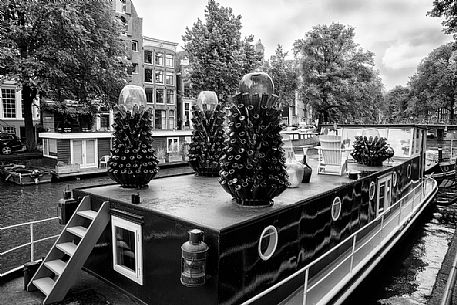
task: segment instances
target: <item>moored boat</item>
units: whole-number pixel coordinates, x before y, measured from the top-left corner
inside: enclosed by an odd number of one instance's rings
[[[432,201],[437,191],[437,181],[424,175],[426,142],[426,129],[414,125],[368,126],[339,126],[337,133],[347,146],[366,128],[375,128],[395,150],[395,156],[376,166],[367,166],[345,161],[349,172],[357,175],[327,175],[325,170],[311,176],[311,181],[285,191],[274,199],[274,205],[262,208],[247,208],[232,203],[215,178],[190,176],[170,177],[151,181],[147,188],[137,190],[125,189],[116,184],[73,189],[73,197],[80,200],[79,206],[60,237],[29,285],[30,290],[37,288],[46,294],[45,304],[61,300],[71,285],[72,273],[84,264],[85,269],[148,304],[265,304],[292,303],[298,300],[302,304],[340,304],[408,230]],[[324,165],[310,159],[308,163],[315,169]],[[190,230],[191,244],[199,247],[193,248],[186,244]]]

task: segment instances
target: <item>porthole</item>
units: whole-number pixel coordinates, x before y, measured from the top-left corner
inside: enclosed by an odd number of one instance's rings
[[[396,171],[394,171],[393,173],[392,184],[394,188],[397,184],[397,182],[398,176]]]
[[[369,199],[372,200],[373,200],[375,193],[375,183],[373,181],[370,183],[369,192]]]
[[[407,171],[407,178],[409,179],[411,176],[411,164],[408,164]]]
[[[265,261],[269,259],[274,253],[276,249],[278,241],[278,234],[277,230],[274,226],[270,225],[264,229],[260,237],[259,241],[258,250],[260,258]]]
[[[339,220],[338,219],[341,213],[341,200],[339,197],[335,197],[332,204],[331,210],[331,214],[333,221]]]

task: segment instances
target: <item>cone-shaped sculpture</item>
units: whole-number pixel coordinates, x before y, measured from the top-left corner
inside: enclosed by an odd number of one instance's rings
[[[108,176],[115,181],[119,183],[124,187],[139,188],[145,187],[148,183],[158,173],[158,161],[152,145],[153,140],[152,135],[152,110],[145,107],[146,99],[144,91],[141,87],[129,85],[124,88],[121,92],[118,105],[115,114],[113,149],[111,151],[111,156],[108,162]]]
[[[219,175],[219,160],[222,154],[224,135],[223,123],[225,119],[225,113],[222,107],[219,103],[215,92],[209,91],[202,91],[199,95],[196,104],[192,106],[192,115],[193,129],[192,140],[189,149],[189,163],[198,176],[211,176],[215,177]]]
[[[232,195],[236,203],[242,206],[269,206],[273,204],[272,199],[282,193],[287,187],[288,183],[282,139],[280,135],[280,115],[281,111],[279,99],[273,94],[273,83],[270,77],[264,73],[251,73],[243,77],[240,86],[241,93],[233,97],[233,104],[228,115],[229,125],[228,135],[225,144],[224,153],[220,161],[221,168],[219,181],[221,185],[228,193]]]

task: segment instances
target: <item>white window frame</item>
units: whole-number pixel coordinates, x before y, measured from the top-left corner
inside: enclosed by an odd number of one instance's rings
[[[164,53],[160,52],[155,52],[154,57],[154,65],[157,66],[164,66]]]
[[[2,89],[1,87],[0,100],[1,104],[2,102],[2,110],[1,117],[7,119],[14,119],[18,118],[18,109],[16,101],[16,90],[13,88],[7,88],[3,87]],[[5,102],[7,102],[9,106],[10,107],[5,107]],[[12,91],[13,96],[14,97],[8,96],[10,95]],[[13,110],[6,112],[8,111],[5,109]],[[9,114],[10,115],[6,116],[7,112]],[[13,107],[10,106],[12,105]]]
[[[138,41],[134,40],[132,40],[132,51],[137,52],[138,52]]]
[[[165,75],[165,81],[166,85],[174,85],[173,77],[173,73],[171,72],[166,72]]]
[[[179,151],[179,137],[167,137],[167,153],[178,153]],[[175,143],[176,145],[176,150],[173,150],[173,147]],[[171,140],[171,144],[170,146],[170,142]]]
[[[174,59],[172,54],[166,54],[165,57],[165,63],[166,67],[174,67]],[[169,65],[168,63],[170,62],[171,64]]]
[[[154,81],[155,74],[153,69],[151,68],[144,68],[144,82],[146,83],[150,83],[151,85]],[[150,81],[146,80],[146,70],[150,70],[151,72],[151,79],[149,80]]]
[[[113,269],[117,272],[137,283],[143,286],[143,268],[142,245],[142,227],[141,225],[124,219],[113,215],[111,217],[112,245],[113,265]],[[121,265],[117,264],[116,245],[115,227],[134,232],[135,236],[135,272]]]
[[[163,71],[162,71],[158,70],[160,71],[155,71],[154,74],[154,82],[157,84],[163,84],[164,82],[164,75]]]
[[[155,102],[157,104],[165,104],[164,98],[166,93],[164,89],[162,88],[156,88],[154,94],[155,92],[154,96]],[[157,91],[160,90],[161,90],[162,93],[162,97],[159,101],[157,98]]]
[[[50,153],[54,153],[57,154],[57,139],[53,139],[45,138],[43,140],[43,156],[45,156],[51,158],[57,159],[59,158],[55,155],[51,155]],[[50,141],[56,142],[55,143],[55,151],[52,151],[51,148]]]

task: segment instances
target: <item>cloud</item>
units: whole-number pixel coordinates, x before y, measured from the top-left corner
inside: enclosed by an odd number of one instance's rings
[[[418,63],[423,57],[423,51],[419,48],[410,44],[410,42],[398,42],[386,49],[384,56],[383,56],[382,60],[382,64],[387,68],[392,69],[396,69],[409,68],[416,67]]]

